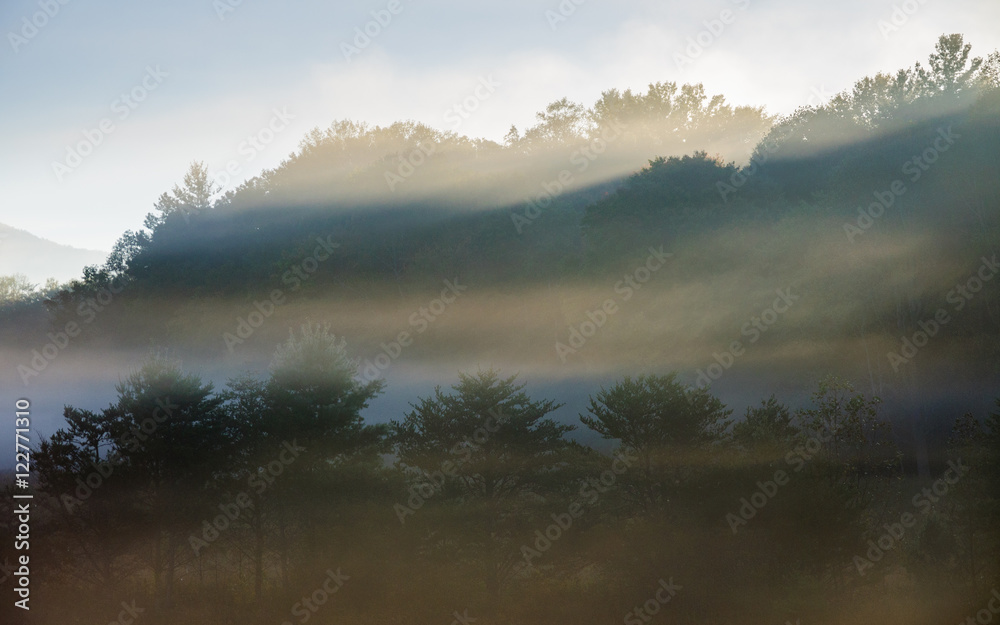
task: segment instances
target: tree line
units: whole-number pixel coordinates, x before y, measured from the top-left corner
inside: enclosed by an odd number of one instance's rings
[[[77,309],[114,281],[130,287],[107,317],[118,341],[144,345],[171,342],[163,328],[179,326],[165,306],[142,303],[157,298],[236,301],[259,296],[258,289],[286,271],[308,241],[336,232],[342,245],[305,287],[310,295],[335,291],[351,298],[380,288],[411,293],[460,269],[468,280],[483,285],[526,285],[589,280],[614,273],[637,248],[686,241],[727,226],[769,225],[799,219],[858,219],[857,208],[870,205],[873,191],[888,187],[904,163],[932,143],[942,127],[954,128],[961,142],[880,219],[902,231],[910,224],[960,229],[982,249],[988,249],[998,228],[988,197],[997,192],[994,154],[1000,135],[995,119],[1000,106],[999,53],[977,58],[961,35],[942,35],[926,64],[861,79],[849,90],[776,119],[753,107],[731,107],[719,96],[708,96],[701,85],[653,84],[645,93],[608,91],[591,107],[561,99],[540,112],[536,124],[522,131],[514,129],[503,143],[474,140],[406,121],[382,128],[344,120],[307,134],[298,151],[280,165],[232,189],[220,189],[207,165],[195,163],[172,190],[159,196],[142,229],[124,233],[103,265],[85,268],[82,278],[46,295],[45,309],[56,329],[75,319]],[[571,156],[592,145],[610,124],[627,129],[581,172]],[[432,151],[416,172],[393,192],[383,178],[421,146]],[[545,205],[528,228],[515,227],[539,197]],[[734,142],[744,153],[740,165],[719,155],[736,153],[707,137]],[[963,244],[948,255],[959,258],[968,247]],[[24,290],[11,278],[11,297]],[[559,182],[562,171],[571,174],[571,183]],[[886,328],[901,321],[885,318]]]
[[[360,415],[385,389],[384,380],[363,381],[344,344],[327,326],[307,325],[278,347],[267,377],[239,376],[218,391],[164,355],[154,355],[120,381],[115,403],[97,412],[66,406],[66,423],[34,452],[45,512],[32,540],[43,562],[37,603],[49,619],[67,622],[87,604],[91,620],[132,597],[160,622],[282,622],[297,599],[313,591],[329,570],[348,576],[323,617],[356,623],[405,615],[405,622],[439,622],[454,611],[470,609],[488,622],[551,622],[545,619],[602,622],[643,603],[661,578],[681,587],[668,606],[677,622],[702,622],[706,614],[752,622],[826,618],[823,607],[874,601],[870,593],[901,574],[912,597],[930,588],[941,597],[974,596],[998,580],[1000,500],[1000,410],[984,421],[967,415],[957,421],[946,453],[932,462],[933,483],[906,472],[888,423],[879,416],[879,401],[834,378],[821,380],[809,406],[794,412],[772,395],[737,418],[709,389],[685,385],[675,373],[628,376],[592,395],[579,423],[613,445],[612,453],[602,453],[568,437],[577,426],[551,417],[559,402],[529,397],[523,382],[492,369],[460,374],[456,384],[415,400],[401,419],[372,425]],[[883,538],[923,492],[931,498],[912,526]],[[969,467],[968,474],[938,492],[949,461]],[[933,605],[934,614],[948,615],[949,606]]]

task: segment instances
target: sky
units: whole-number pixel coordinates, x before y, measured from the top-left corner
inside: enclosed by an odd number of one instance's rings
[[[710,94],[721,93],[734,105],[754,105],[781,114],[848,88],[860,77],[925,62],[940,34],[962,32],[980,57],[1000,47],[1000,3],[995,0],[845,0],[836,3],[795,0],[713,0],[700,3],[642,0],[512,0],[464,2],[449,0],[380,0],[349,2],[246,0],[176,0],[172,2],[57,0],[4,0],[0,5],[0,222],[63,244],[108,251],[124,230],[139,228],[159,195],[178,183],[192,161],[203,161],[229,188],[288,157],[308,131],[346,118],[381,125],[409,119],[468,136],[500,140],[512,124],[523,130],[548,103],[566,97],[590,107],[608,88],[643,90],[651,82],[703,83]],[[475,93],[479,84],[491,85],[466,118],[447,113]]]

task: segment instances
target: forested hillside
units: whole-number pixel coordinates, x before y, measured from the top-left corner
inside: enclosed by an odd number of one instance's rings
[[[142,229],[124,233],[106,262],[52,293],[2,306],[0,334],[16,383],[33,390],[69,370],[88,371],[123,361],[112,402],[98,410],[67,397],[63,425],[34,450],[43,515],[32,522],[46,567],[33,578],[46,623],[105,622],[131,599],[149,623],[606,623],[924,623],[959,622],[1000,584],[1000,412],[979,409],[1000,394],[1000,52],[977,57],[961,35],[945,35],[924,64],[859,79],[851,89],[775,118],[759,107],[731,105],[697,85],[661,82],[642,92],[609,90],[590,107],[563,99],[548,106],[529,129],[512,128],[503,143],[465,137],[408,120],[384,127],[344,120],[310,133],[283,163],[222,194],[207,166],[197,161],[156,202]],[[567,398],[536,396],[534,380],[614,379],[587,394],[585,411],[569,420],[552,417]],[[366,421],[405,365],[437,388],[413,397],[406,412]],[[754,399],[749,406],[724,401],[717,389],[729,382]],[[606,444],[598,451],[573,437],[583,431]],[[3,523],[18,524],[6,497]]]

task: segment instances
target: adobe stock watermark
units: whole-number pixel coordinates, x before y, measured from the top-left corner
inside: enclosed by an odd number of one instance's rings
[[[739,527],[744,526],[778,494],[780,487],[786,486],[790,481],[790,474],[784,470],[780,469],[775,471],[770,481],[762,482],[756,481],[757,490],[748,497],[743,497],[739,501],[740,506],[736,513],[727,513],[725,519],[734,535],[738,533]],[[804,469],[808,462],[818,455],[824,446],[832,440],[838,429],[832,426],[828,420],[821,421],[822,429],[814,433],[804,442],[785,454],[784,459],[786,463],[791,469],[792,473],[799,473]]]
[[[244,510],[253,508],[253,500],[246,491],[241,491],[228,503],[219,504],[220,514],[213,518],[204,520],[200,537],[194,534],[189,535],[189,544],[197,558],[201,551],[219,538],[222,533],[241,517]],[[247,485],[259,495],[266,491],[284,471],[286,467],[294,463],[305,448],[298,445],[294,438],[291,443],[284,441],[281,445],[281,450],[276,459],[258,468],[257,473],[248,476]]]
[[[315,590],[302,598],[291,607],[291,615],[298,618],[298,623],[305,623],[325,605],[333,595],[337,593],[343,586],[345,581],[349,580],[350,576],[343,574],[340,568],[336,570],[327,569],[326,576]],[[293,625],[292,621],[285,620],[281,625]]]
[[[355,35],[351,41],[341,41],[340,48],[346,61],[351,62],[353,57],[360,55],[393,21],[395,17],[402,13],[405,8],[401,0],[389,0],[384,8],[370,12],[372,19],[361,26],[355,27]]]
[[[919,11],[922,6],[926,4],[928,0],[906,0],[898,5],[894,3],[892,12],[887,19],[882,19],[877,22],[877,26],[884,40],[888,41],[890,34],[899,31],[909,20],[914,15]]]
[[[623,622],[627,625],[644,625],[649,622],[677,595],[677,591],[683,589],[683,587],[674,583],[671,576],[669,582],[661,578],[658,582],[658,586],[653,596],[640,606],[636,606],[624,615]]]
[[[279,109],[275,108],[271,110],[272,115],[267,123],[240,143],[237,149],[238,154],[243,156],[242,164],[249,164],[275,140],[276,136],[289,127],[290,121],[295,119],[295,115],[288,112],[286,106]],[[228,188],[234,178],[242,173],[242,165],[240,160],[233,158],[226,163],[224,170],[209,174],[211,178],[220,191]]]
[[[454,619],[449,625],[470,625],[478,620],[478,618],[469,615],[469,608],[465,608],[461,614],[457,610],[452,613]]]
[[[587,509],[595,507],[601,496],[615,488],[618,481],[618,477],[626,473],[639,458],[620,449],[613,457],[611,468],[604,471],[596,477],[591,477],[583,480],[577,496],[569,505],[563,513],[549,515],[553,522],[543,529],[537,529],[534,533],[535,540],[530,544],[522,544],[520,551],[526,567],[532,567],[535,559],[539,558],[545,553],[562,537],[563,533],[571,529],[575,521],[583,516]]]
[[[991,593],[991,597],[985,607],[977,611],[974,616],[969,616],[959,625],[990,625],[993,621],[995,616],[1000,615],[1000,590],[994,588]]]
[[[607,322],[610,317],[618,312],[619,306],[615,298],[609,297],[598,307],[586,313],[587,320],[569,327],[567,343],[556,341],[555,346],[556,355],[564,365],[568,357],[577,353]],[[649,254],[644,263],[618,281],[614,286],[614,292],[622,297],[623,302],[630,300],[636,291],[641,289],[651,278],[653,274],[665,265],[667,259],[671,258],[674,254],[663,252],[663,245],[658,248],[648,247]]]
[[[522,234],[524,228],[540,217],[542,209],[549,207],[554,200],[565,192],[573,182],[576,176],[587,171],[592,163],[607,151],[609,145],[621,137],[625,130],[625,126],[621,122],[615,121],[601,129],[601,136],[594,137],[587,146],[573,152],[569,160],[572,170],[568,168],[560,171],[555,179],[542,184],[542,191],[533,198],[526,199],[526,207],[523,214],[512,212],[511,217],[514,226],[518,234]]]
[[[486,101],[493,95],[498,87],[502,86],[500,82],[494,80],[492,75],[485,77],[480,77],[477,85],[472,92],[460,102],[447,109],[444,114],[444,120],[451,125],[450,131],[457,132],[465,120],[469,119],[480,107]]]
[[[108,625],[132,625],[136,617],[143,613],[145,609],[137,606],[135,599],[130,602],[121,601],[122,610],[118,614],[115,620],[109,621]]]
[[[903,180],[897,179],[888,184],[888,189],[874,192],[875,202],[858,208],[859,215],[855,223],[845,222],[843,227],[848,240],[853,243],[856,237],[870,229],[876,220],[882,216],[885,210],[892,207],[897,199],[907,192],[907,187]],[[931,167],[939,159],[941,154],[948,151],[962,135],[952,132],[952,125],[945,128],[938,128],[938,135],[930,146],[924,149],[919,155],[915,155],[901,167],[902,174],[906,175],[911,184],[916,183]]]
[[[72,0],[38,0],[37,5],[41,9],[28,16],[23,16],[19,32],[8,31],[8,40],[15,54],[19,54],[21,48],[26,45],[40,33],[61,10],[66,5]]]
[[[455,302],[468,287],[461,284],[457,277],[452,280],[444,280],[444,287],[437,298],[430,301],[427,306],[422,306],[408,318],[408,324],[415,330],[412,335],[407,331],[400,331],[395,340],[379,345],[382,351],[373,358],[365,361],[361,374],[364,380],[368,382],[375,380],[396,360],[400,357],[404,349],[413,343],[414,337],[424,333],[446,310],[448,306]]]
[[[545,11],[544,15],[552,32],[556,31],[558,24],[568,21],[569,18],[573,16],[579,7],[586,3],[587,0],[561,0],[555,10],[549,9]]]
[[[909,363],[917,355],[918,351],[929,343],[930,339],[936,336],[943,326],[952,320],[947,308],[940,307],[932,317],[918,322],[919,329],[910,336],[901,337],[900,350],[887,353],[887,358],[894,372],[898,372],[900,366]],[[997,257],[995,253],[992,258],[982,257],[982,264],[966,281],[957,284],[946,295],[946,302],[952,305],[952,312],[960,312],[984,287],[985,283],[990,282],[1000,271],[1000,265],[997,261]]]
[[[917,523],[917,518],[913,513],[903,512],[897,522],[883,524],[885,532],[876,539],[867,541],[869,548],[864,556],[854,555],[853,563],[859,575],[863,577],[868,569],[874,568],[876,562],[881,561],[886,554],[896,548],[905,536],[907,530],[912,529]],[[947,462],[949,468],[944,473],[942,477],[934,481],[930,487],[926,487],[912,497],[911,504],[924,516],[929,515],[933,509],[933,505],[938,502],[950,492],[951,487],[958,483],[970,469],[959,460]]]
[[[252,310],[245,315],[236,318],[236,329],[232,332],[225,332],[222,337],[228,351],[231,355],[236,347],[251,338],[257,329],[261,327],[266,319],[270,318],[278,307],[284,305],[287,301],[285,292],[280,287],[272,290],[267,298],[262,301],[254,300]],[[324,238],[318,236],[315,240],[318,244],[312,254],[285,271],[282,277],[282,283],[288,285],[291,291],[298,291],[304,282],[309,280],[319,267],[320,263],[330,258],[333,252],[341,244],[330,241],[332,234]]]
[[[213,0],[212,6],[217,16],[220,21],[225,21],[227,15],[235,12],[237,8],[243,5],[244,0]]]
[[[784,289],[778,289],[774,292],[778,295],[770,307],[766,309],[758,316],[753,317],[741,327],[741,336],[749,337],[748,346],[756,343],[777,321],[781,315],[788,311],[791,307],[801,296],[791,294],[792,286]],[[712,355],[716,362],[709,365],[704,369],[698,369],[695,383],[698,388],[708,387],[712,381],[717,380],[734,364],[736,359],[745,353],[746,349],[742,342],[737,340],[730,343],[728,349]]]
[[[421,166],[425,163],[427,158],[435,152],[436,147],[433,143],[426,146],[421,142],[398,164],[395,173],[386,169],[384,173],[384,178],[390,191],[395,192],[397,186],[407,181],[416,171]]]
[[[696,59],[700,57],[706,49],[713,45],[723,33],[727,26],[731,25],[736,21],[738,14],[729,9],[722,9],[715,19],[707,20],[702,23],[706,27],[693,37],[687,37],[687,45],[684,50],[684,54],[677,52],[672,56],[678,70],[682,69],[687,65],[692,65]],[[744,11],[750,6],[750,0],[731,0],[740,10]]]
[[[62,182],[65,176],[73,172],[82,164],[84,159],[93,154],[97,147],[103,144],[108,136],[115,132],[117,128],[114,120],[110,117],[103,117],[94,128],[85,128],[80,131],[84,138],[75,144],[66,146],[66,156],[64,161],[52,161],[51,166],[58,182]],[[146,66],[146,72],[140,82],[111,102],[109,106],[111,113],[116,114],[117,122],[124,122],[140,104],[148,98],[151,92],[155,91],[169,74],[157,66]]]

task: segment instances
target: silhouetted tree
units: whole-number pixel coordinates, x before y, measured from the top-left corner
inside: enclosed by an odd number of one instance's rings
[[[333,335],[329,324],[306,323],[278,347],[270,367],[270,376],[266,384],[264,417],[262,428],[268,439],[280,445],[291,444],[304,449],[291,465],[283,470],[280,488],[271,489],[268,496],[274,500],[278,510],[279,533],[286,534],[293,528],[301,529],[306,548],[301,551],[302,562],[294,568],[305,578],[321,555],[316,548],[322,530],[321,513],[337,502],[318,500],[310,494],[326,488],[332,475],[363,465],[378,465],[388,426],[366,424],[360,414],[385,386],[384,380],[359,381],[357,364],[346,352],[344,340]],[[282,561],[287,567],[289,554],[286,550],[282,555]],[[281,448],[275,447],[271,454],[279,452]]]
[[[192,162],[183,178],[183,186],[176,184],[170,192],[161,194],[154,206],[160,215],[152,214],[147,215],[145,226],[152,231],[172,215],[181,214],[186,221],[193,214],[208,210],[212,205],[212,197],[220,190],[210,178],[207,166],[201,162]]]
[[[519,553],[512,541],[514,528],[524,519],[525,507],[537,502],[537,498],[553,490],[559,469],[565,466],[571,446],[563,437],[573,426],[558,423],[546,416],[560,406],[551,400],[533,401],[523,390],[525,384],[516,384],[516,376],[502,378],[497,371],[491,369],[473,374],[461,373],[450,394],[437,387],[433,396],[419,400],[401,422],[393,422],[393,435],[401,467],[411,474],[418,489],[442,491],[441,497],[461,501],[466,519],[456,523],[464,537],[459,557],[472,557],[481,567],[487,596],[495,608],[504,581],[520,560]],[[397,506],[397,513],[402,521],[416,510]],[[447,539],[447,530],[432,530],[431,537]]]
[[[743,421],[736,422],[733,426],[732,433],[733,441],[748,450],[752,450],[759,447],[776,448],[780,450],[786,449],[793,440],[798,431],[794,424],[793,416],[786,406],[777,401],[776,397],[772,394],[767,400],[763,400],[759,406],[747,408]]]
[[[173,590],[179,550],[185,545],[186,528],[198,521],[205,508],[205,491],[220,471],[225,471],[232,442],[227,438],[227,422],[211,384],[205,384],[196,376],[183,374],[178,364],[156,354],[117,385],[118,400],[99,414],[66,407],[68,429],[58,431],[40,450],[40,472],[53,495],[57,495],[68,511],[85,506],[94,490],[101,496],[128,491],[132,496],[116,503],[114,513],[149,531],[152,555],[149,565],[152,570],[158,602],[167,609],[173,605]],[[89,487],[76,489],[78,478]]]
[[[580,415],[581,422],[604,438],[619,441],[622,450],[639,458],[638,474],[631,481],[639,502],[645,507],[662,504],[677,490],[674,485],[683,479],[692,478],[691,468],[704,463],[709,456],[705,452],[725,439],[731,411],[706,388],[695,388],[678,381],[676,372],[665,375],[645,375],[634,378],[627,376],[609,389],[603,389],[589,400],[588,415]]]

